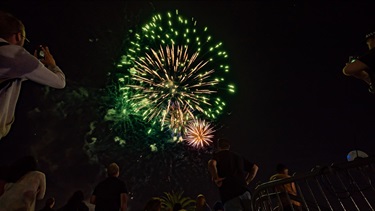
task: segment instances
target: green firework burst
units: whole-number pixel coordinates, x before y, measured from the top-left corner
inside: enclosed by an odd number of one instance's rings
[[[164,16],[158,14],[153,16],[151,21],[139,29],[131,32],[129,41],[124,54],[117,66],[116,74],[122,87],[119,87],[120,93],[118,97],[122,98],[126,97],[126,105],[117,107],[122,110],[122,106],[126,106],[126,110],[131,110],[133,115],[140,115],[144,121],[148,122],[162,130],[167,128],[175,135],[181,134],[188,121],[199,118],[215,121],[224,111],[226,104],[222,97],[226,93],[234,93],[234,87],[226,79],[230,69],[228,63],[228,55],[224,49],[222,42],[215,41],[209,33],[207,27],[200,27],[194,18],[186,19],[177,10],[173,13],[168,13]],[[127,84],[122,83],[125,76],[130,78]]]

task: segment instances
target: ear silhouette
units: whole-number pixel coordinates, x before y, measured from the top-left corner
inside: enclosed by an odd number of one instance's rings
[[[16,40],[17,42],[21,40],[21,33],[17,33],[16,36]]]

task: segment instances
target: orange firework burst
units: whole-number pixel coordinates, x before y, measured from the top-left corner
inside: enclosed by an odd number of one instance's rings
[[[188,142],[188,144],[194,147],[199,148],[203,148],[207,146],[211,143],[212,143],[213,133],[216,131],[212,128],[210,123],[205,121],[205,120],[196,119],[191,121],[190,121],[188,125],[185,128],[185,135],[184,140]]]

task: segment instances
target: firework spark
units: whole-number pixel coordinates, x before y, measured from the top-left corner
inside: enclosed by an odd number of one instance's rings
[[[134,68],[132,78],[140,83],[137,85],[128,85],[141,92],[133,97],[133,101],[146,101],[150,103],[138,106],[138,110],[145,109],[144,113],[149,119],[160,118],[163,126],[167,115],[174,111],[180,118],[185,116],[187,118],[194,116],[190,111],[195,111],[204,112],[202,105],[211,105],[209,101],[209,94],[217,92],[213,90],[208,89],[219,82],[209,77],[215,70],[203,70],[204,67],[207,62],[201,61],[196,61],[198,53],[194,53],[190,58],[188,54],[188,48],[180,46],[175,51],[174,44],[171,47],[167,46],[165,50],[161,47],[157,52],[151,48],[152,55],[146,54],[146,58],[135,62],[138,64]],[[184,123],[182,119],[177,122]],[[177,117],[172,114],[171,116]],[[181,126],[179,123],[177,126]]]
[[[190,122],[185,128],[185,136],[184,140],[190,145],[197,148],[203,148],[211,144],[212,143],[213,133],[216,131],[212,128],[210,123],[205,121],[206,120],[195,119],[197,120],[190,121]]]

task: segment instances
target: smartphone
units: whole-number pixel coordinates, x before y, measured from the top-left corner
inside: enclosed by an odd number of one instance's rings
[[[37,49],[37,57],[40,61],[40,59],[44,59],[45,55],[44,56],[44,51],[42,49],[42,45],[40,45]]]
[[[354,63],[352,62],[357,61],[355,60],[359,57],[355,56],[349,56],[349,63]]]

